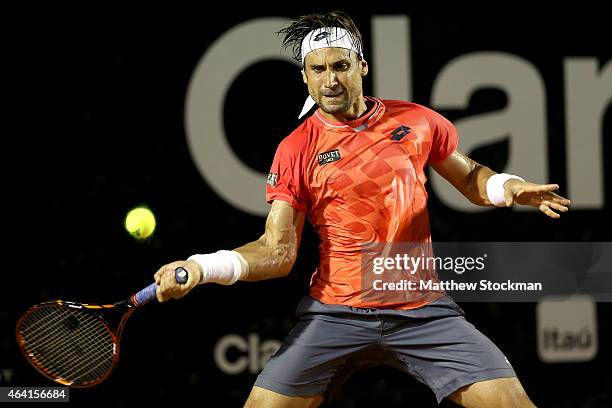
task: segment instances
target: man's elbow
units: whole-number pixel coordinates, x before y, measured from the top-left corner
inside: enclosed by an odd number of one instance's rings
[[[278,277],[283,277],[288,276],[292,269],[297,257],[297,248],[292,245],[279,245],[274,248],[274,253],[271,258],[271,262],[273,262],[274,269],[278,271]]]

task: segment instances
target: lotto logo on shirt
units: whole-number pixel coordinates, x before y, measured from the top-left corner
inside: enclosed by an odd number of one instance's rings
[[[393,131],[391,139],[395,141],[400,141],[403,137],[407,135],[411,132],[411,128],[403,125]]]
[[[337,149],[334,150],[318,154],[318,161],[319,165],[324,165],[341,159],[340,151]]]

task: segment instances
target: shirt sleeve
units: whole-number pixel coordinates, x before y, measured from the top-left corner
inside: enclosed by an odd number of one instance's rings
[[[299,211],[305,212],[307,207],[308,200],[305,188],[302,181],[302,165],[300,159],[299,147],[293,145],[290,140],[285,139],[277,148],[266,184],[266,199],[269,204],[276,200],[281,200],[287,202],[294,208]]]
[[[447,158],[457,149],[458,143],[458,136],[457,131],[454,125],[442,115],[430,109],[426,108],[428,120],[431,128],[432,136],[432,144],[428,160],[429,163],[438,163],[443,161]]]

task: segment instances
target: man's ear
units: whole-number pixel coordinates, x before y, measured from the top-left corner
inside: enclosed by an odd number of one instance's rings
[[[301,70],[302,76],[302,77],[304,84],[307,84],[307,78],[304,70],[303,69]]]
[[[367,61],[364,59],[363,58],[360,62],[361,72],[361,76],[364,77],[366,76],[369,70],[369,67]]]

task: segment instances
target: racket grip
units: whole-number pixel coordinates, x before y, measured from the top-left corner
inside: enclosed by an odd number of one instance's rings
[[[148,303],[152,300],[156,298],[157,283],[153,283],[141,290],[134,295],[133,295],[131,299],[133,304],[138,307],[144,305]]]
[[[157,298],[156,297],[157,283],[153,283],[133,295],[131,299],[133,304],[138,307],[142,306]],[[181,267],[175,268],[175,279],[177,283],[182,284],[186,283],[188,280],[188,271]]]
[[[188,275],[189,277],[187,270],[181,267],[177,267],[175,270],[175,279],[178,284],[183,284],[187,282],[188,280]]]

